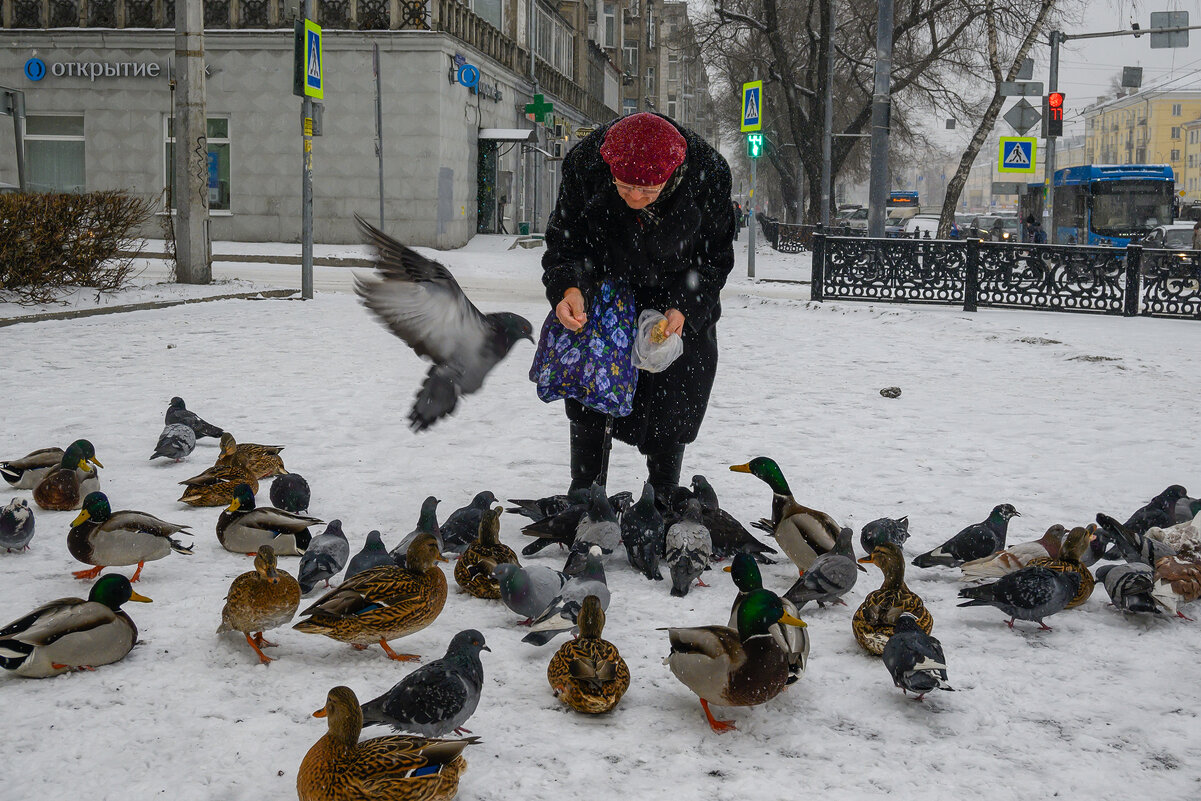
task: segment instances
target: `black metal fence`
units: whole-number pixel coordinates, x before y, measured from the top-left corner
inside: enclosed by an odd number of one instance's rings
[[[1044,245],[979,241],[887,239],[815,235],[813,239],[812,296],[814,300],[854,300],[958,305],[971,312],[982,306],[1097,313],[1130,316],[1139,315],[1201,319],[1201,251],[1156,250],[1134,245],[1121,248]]]

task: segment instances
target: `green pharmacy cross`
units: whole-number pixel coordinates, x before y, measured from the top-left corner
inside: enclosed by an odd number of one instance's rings
[[[535,121],[541,123],[545,121],[546,117],[553,109],[553,104],[546,102],[543,94],[534,94],[534,102],[525,106],[525,112],[528,116],[532,114]]]

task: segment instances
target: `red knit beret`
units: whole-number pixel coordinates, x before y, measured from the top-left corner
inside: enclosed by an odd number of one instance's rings
[[[646,112],[626,116],[612,125],[606,134],[600,152],[616,180],[635,186],[653,186],[665,183],[684,160],[686,153],[686,141],[677,128],[665,118]]]

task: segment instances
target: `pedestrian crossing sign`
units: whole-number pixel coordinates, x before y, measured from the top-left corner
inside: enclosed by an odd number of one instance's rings
[[[304,19],[305,32],[304,43],[304,94],[315,99],[323,99],[322,28],[310,20]]]
[[[1036,170],[1036,155],[1037,139],[1033,137],[1000,137],[998,171],[1004,173],[1018,173],[1033,174]]]
[[[762,130],[762,81],[743,83],[741,132],[753,132]]]

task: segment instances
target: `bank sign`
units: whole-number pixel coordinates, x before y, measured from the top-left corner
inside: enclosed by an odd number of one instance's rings
[[[43,60],[35,56],[28,59],[24,66],[24,76],[32,82],[41,81],[49,75],[56,78],[71,77],[82,77],[91,80],[129,77],[134,78],[158,78],[162,73],[162,66],[154,62],[131,62],[127,61],[107,62],[75,62],[71,61],[48,64]]]

